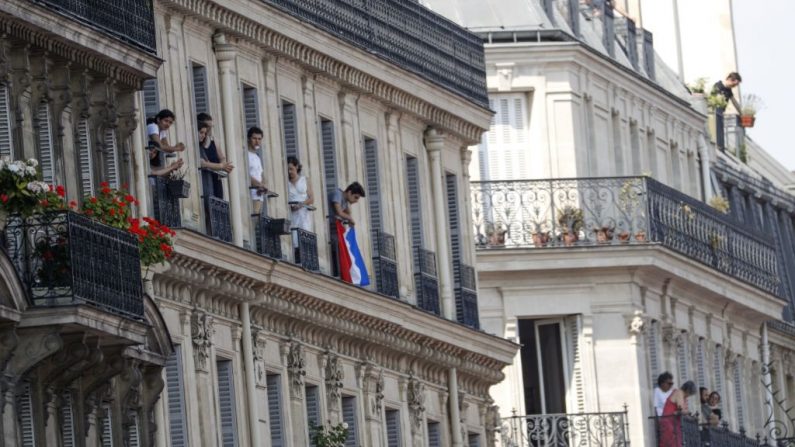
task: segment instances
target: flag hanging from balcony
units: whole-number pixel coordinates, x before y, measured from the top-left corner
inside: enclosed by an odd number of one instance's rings
[[[343,281],[360,286],[366,286],[370,284],[368,272],[356,240],[356,235],[354,227],[350,226],[344,226],[341,221],[337,220],[336,222],[339,245],[338,249],[339,253],[340,274]]]

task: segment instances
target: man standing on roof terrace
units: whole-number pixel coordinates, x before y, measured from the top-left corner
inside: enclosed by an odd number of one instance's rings
[[[725,80],[716,82],[713,87],[711,93],[713,94],[718,94],[724,97],[728,102],[730,101],[739,113],[741,109],[740,104],[734,96],[733,89],[738,86],[742,81],[740,74],[736,72],[731,72],[726,76]]]

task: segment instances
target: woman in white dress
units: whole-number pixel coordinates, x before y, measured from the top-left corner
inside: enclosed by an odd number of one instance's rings
[[[311,216],[309,212],[314,209],[311,205],[314,203],[313,192],[307,178],[301,174],[302,166],[296,157],[291,156],[287,158],[288,168],[288,200],[291,210],[291,224],[292,228],[297,228],[311,232],[313,227]],[[294,243],[296,238],[294,233]]]

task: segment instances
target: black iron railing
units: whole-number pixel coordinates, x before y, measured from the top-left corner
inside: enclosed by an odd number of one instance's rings
[[[143,317],[143,297],[138,244],[133,234],[98,223],[84,216],[69,212],[52,212],[25,218],[11,216],[5,229],[5,249],[27,291],[32,306],[59,306],[79,304],[87,304],[124,316],[137,319]]]
[[[33,0],[64,15],[95,28],[99,28],[105,33],[153,54],[157,51],[156,46],[154,12],[152,0]]]
[[[415,284],[417,299],[417,306],[422,309],[440,316],[439,289],[436,265],[436,260],[435,253],[421,248],[416,254],[417,258],[416,262],[417,270],[415,273]]]
[[[208,213],[206,217],[207,229],[207,235],[225,242],[232,242],[232,233],[230,221],[230,210],[228,201],[212,196],[205,196],[204,200],[205,204],[205,213]]]
[[[699,424],[697,417],[688,415],[670,415],[668,416],[654,417],[650,418],[653,424],[653,431],[655,435],[656,445],[663,446],[708,447],[769,447],[786,445],[779,442],[772,442],[759,436],[749,437],[742,428],[738,433],[728,429],[728,423],[724,421],[721,425],[715,426],[707,424]]]
[[[551,414],[520,416],[515,416],[502,419],[501,436],[501,445],[515,447],[557,447],[580,446],[604,446],[625,447],[629,445],[629,429],[626,411],[622,412],[567,414]]]
[[[171,228],[178,228],[182,226],[179,198],[172,195],[168,185],[168,178],[161,176],[150,176],[149,181],[152,193],[154,217],[161,223]]]
[[[486,88],[484,55],[482,39],[426,8],[415,0],[368,0],[322,1],[300,0],[262,0],[341,39],[353,44],[379,57],[417,74],[484,107],[489,107]]]
[[[296,255],[295,262],[300,265],[306,270],[315,272],[319,271],[319,267],[317,243],[317,238],[316,234],[299,228],[292,228],[293,237],[297,242]]]
[[[282,231],[274,231],[275,223],[284,222],[284,219],[273,219],[262,214],[251,214],[253,228],[255,228],[256,249],[258,253],[276,259],[283,259],[283,254],[281,244],[281,236],[286,233]]]
[[[378,230],[374,243],[373,263],[374,263],[376,285],[379,293],[396,298],[399,298],[399,288],[396,257],[395,240],[394,236]]]
[[[657,243],[772,294],[779,295],[778,259],[769,237],[746,228],[706,204],[647,177],[619,177],[491,182],[476,182],[472,183],[474,228],[478,246],[482,248],[496,248],[568,246],[600,246]]]
[[[473,267],[462,263],[459,268],[460,274],[460,283],[456,287],[456,317],[459,322],[479,330],[479,318],[478,311],[477,294],[475,278],[475,271]]]

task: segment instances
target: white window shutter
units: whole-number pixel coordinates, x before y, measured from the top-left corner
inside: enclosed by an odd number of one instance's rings
[[[94,195],[93,160],[93,154],[91,142],[89,122],[87,118],[82,118],[78,124],[78,160],[80,176],[81,191],[84,196],[90,196]]]
[[[9,88],[5,83],[0,83],[0,158],[5,157],[11,159],[13,154],[11,116]]]
[[[387,409],[385,413],[387,437],[387,447],[401,447],[400,417],[400,411],[396,409]]]
[[[305,388],[305,395],[307,415],[307,426],[310,430],[310,434],[312,432],[312,428],[322,425],[322,421],[320,411],[320,404],[319,387],[315,385],[307,385]]]
[[[744,387],[743,376],[744,376],[742,368],[743,360],[738,356],[733,363],[733,378],[734,396],[736,412],[736,417],[738,425],[738,429],[744,429],[746,425],[745,422],[745,415],[743,385]]]
[[[691,379],[690,375],[689,360],[689,345],[687,335],[686,333],[682,333],[677,344],[677,361],[678,375],[677,379],[678,383],[683,383],[686,381]]]
[[[32,392],[30,383],[26,382],[21,386],[21,391],[17,396],[17,408],[18,418],[20,425],[21,447],[34,447],[37,443],[35,435],[35,429],[33,417],[33,405]]]
[[[528,162],[529,158],[527,145],[529,141],[527,120],[528,112],[527,96],[522,93],[510,93],[508,94],[492,94],[490,100],[490,107],[496,112],[493,118],[486,142],[485,147],[481,146],[481,180],[505,180],[527,178],[529,174]]]
[[[140,447],[140,439],[139,430],[138,415],[136,412],[132,412],[129,416],[132,422],[129,426],[127,434],[128,438],[128,442],[127,447]]]
[[[336,150],[334,124],[331,120],[321,120],[321,135],[323,162],[323,170],[325,182],[325,188],[327,197],[331,197],[338,187],[336,160]]]
[[[37,141],[39,152],[39,162],[44,182],[51,184],[55,183],[55,160],[53,144],[50,104],[42,101],[37,108],[36,117],[38,126],[37,133]]]
[[[61,407],[60,411],[61,415],[61,425],[62,447],[75,447],[76,443],[75,434],[74,415],[74,411],[71,392],[67,390],[63,392],[61,399]]]
[[[358,445],[357,421],[356,404],[356,398],[352,396],[342,396],[342,412],[343,422],[348,423],[348,435],[345,441],[345,447],[357,447]]]
[[[704,338],[699,338],[698,342],[696,355],[697,357],[697,379],[700,387],[710,388],[709,380],[709,376],[706,369],[707,368],[706,351],[706,342]]]
[[[143,95],[144,113],[147,118],[152,118],[160,111],[159,100],[159,94],[158,90],[157,79],[146,79],[143,84]]]
[[[182,353],[181,346],[176,345],[173,353],[166,361],[165,365],[166,375],[166,386],[167,406],[171,447],[186,447],[188,444],[188,437],[186,423],[185,400],[181,353]]]
[[[298,156],[298,139],[296,109],[294,104],[284,101],[282,103],[282,121],[284,141],[285,156],[288,157],[292,156],[300,159]]]
[[[428,422],[427,426],[428,436],[428,447],[441,447],[441,439],[440,426],[439,422]]]
[[[573,408],[568,408],[569,412],[574,412],[581,413],[585,412],[585,396],[584,377],[581,348],[582,321],[580,315],[566,317],[565,322],[568,361],[571,380],[570,392],[574,395],[568,397],[569,405],[573,405]]]
[[[216,362],[217,368],[217,376],[219,401],[219,413],[221,424],[222,447],[237,447],[238,443],[237,435],[236,408],[236,402],[234,384],[233,365],[231,360],[220,360]]]
[[[241,89],[243,93],[243,107],[245,127],[246,132],[253,127],[259,127],[259,119],[258,104],[257,89],[244,84]]]
[[[651,376],[651,383],[655,385],[657,384],[657,377],[661,372],[660,345],[660,323],[654,319],[650,324],[650,326],[646,340],[647,344],[647,350],[649,361],[649,368]]]
[[[382,219],[380,193],[379,171],[378,160],[378,148],[377,141],[369,138],[364,139],[365,158],[367,194],[367,202],[369,206],[371,235],[373,241],[378,240],[379,234],[382,228]]]
[[[268,374],[266,378],[268,405],[268,414],[270,421],[271,447],[284,447],[283,429],[281,381],[281,376],[277,374]]]
[[[101,437],[101,447],[114,447],[113,435],[112,422],[113,424],[112,413],[112,409],[110,403],[103,403],[102,408],[103,406],[104,417],[102,418]]]
[[[206,67],[196,64],[192,64],[192,73],[193,95],[195,114],[204,113],[209,113],[208,86]]]
[[[105,163],[105,179],[109,184],[111,188],[119,188],[120,184],[118,158],[118,148],[115,128],[106,128],[103,137],[104,139],[105,155],[104,159]]]
[[[716,391],[722,396],[724,396],[724,379],[725,375],[724,370],[724,363],[723,359],[724,355],[724,350],[721,345],[717,345],[714,352],[713,361],[714,382],[713,386],[715,391]]]

